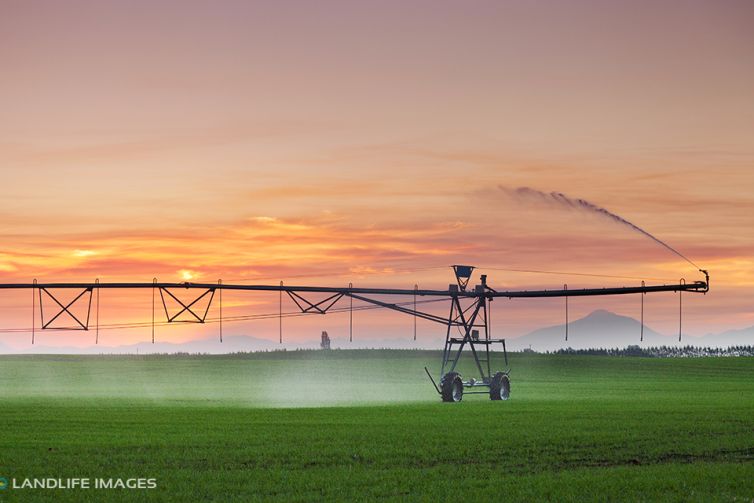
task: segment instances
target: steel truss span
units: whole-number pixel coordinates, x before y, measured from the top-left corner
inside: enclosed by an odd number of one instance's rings
[[[709,290],[709,274],[703,269],[704,281],[687,282],[682,280],[674,284],[629,286],[619,287],[572,289],[532,290],[516,290],[498,291],[487,285],[487,275],[481,275],[479,284],[467,288],[475,267],[454,264],[455,284],[450,284],[447,290],[376,288],[307,286],[279,285],[255,285],[216,283],[137,282],[64,282],[0,283],[0,290],[32,290],[32,319],[31,331],[33,344],[38,312],[41,330],[90,330],[90,322],[93,317],[98,341],[99,327],[99,290],[152,290],[152,342],[154,342],[157,293],[165,315],[165,323],[205,323],[214,299],[218,297],[219,313],[220,337],[222,342],[222,291],[278,292],[280,305],[277,315],[268,316],[280,318],[280,342],[282,342],[282,319],[293,313],[282,313],[283,292],[303,315],[350,311],[349,340],[353,338],[353,310],[353,299],[372,307],[389,309],[446,326],[446,334],[439,380],[435,381],[429,370],[424,368],[443,401],[460,402],[464,393],[489,393],[491,400],[506,400],[510,394],[510,381],[505,339],[492,339],[490,335],[490,305],[497,298],[565,298],[566,340],[568,335],[568,297],[577,297],[640,294],[642,298],[648,293],[675,292],[679,297],[679,341],[682,316],[682,292],[705,293]],[[464,380],[456,369],[464,348],[468,348],[473,357],[479,376]],[[501,344],[507,369],[495,372],[492,367],[490,346]],[[449,314],[445,317],[416,307],[424,304],[449,300]],[[63,303],[54,293],[66,290],[74,290],[74,299]],[[383,296],[404,296],[412,298],[406,302],[389,302]],[[184,301],[175,293],[180,290],[192,292],[193,300]],[[73,305],[84,305],[85,315],[74,315]],[[349,308],[334,308],[344,298],[349,298]],[[53,305],[53,313],[43,308],[43,298]],[[311,294],[325,294],[324,298],[312,299]],[[236,316],[225,321],[235,321],[246,318]],[[61,320],[66,320],[71,325],[61,326]],[[417,297],[431,298],[417,303]],[[92,316],[93,299],[96,313]],[[477,391],[480,386],[486,390]]]

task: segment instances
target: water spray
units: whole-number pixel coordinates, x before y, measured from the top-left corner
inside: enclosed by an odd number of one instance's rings
[[[668,244],[637,225],[614,213],[589,201],[579,198],[572,198],[560,192],[553,191],[548,193],[527,187],[521,187],[514,189],[510,189],[501,185],[499,188],[504,192],[510,196],[521,198],[524,197],[535,198],[547,203],[554,203],[569,208],[597,214],[608,218],[613,221],[628,227],[633,230],[642,234],[662,246],[687,262],[708,278],[708,272],[702,269],[695,263],[683,254]]]

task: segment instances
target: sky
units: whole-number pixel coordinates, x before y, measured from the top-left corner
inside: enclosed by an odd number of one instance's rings
[[[754,29],[754,3],[745,1],[482,1],[462,2],[0,1],[0,282],[59,281],[214,281],[255,283],[445,288],[454,279],[448,266],[457,262],[479,266],[495,289],[614,286],[701,280],[695,268],[643,236],[603,217],[514,196],[520,187],[559,192],[600,205],[660,237],[712,274],[710,293],[684,296],[684,332],[692,336],[754,325]],[[507,301],[495,309],[494,331],[511,337],[564,320],[560,300]],[[151,320],[151,292],[107,292],[101,296],[101,324]],[[356,315],[355,337],[409,337],[414,321],[400,314],[365,312]],[[0,292],[0,328],[26,329],[31,325],[31,291]],[[666,334],[678,331],[678,295],[659,294],[646,297],[647,325]],[[286,337],[295,340],[317,339],[322,328],[341,338],[347,330],[347,316],[286,320]],[[278,312],[278,295],[225,293],[224,316]],[[601,308],[638,318],[639,297],[571,299],[571,319]],[[277,320],[226,323],[225,333],[277,339]],[[177,341],[215,335],[217,326],[160,327],[160,338]],[[152,337],[148,329],[109,330],[99,336],[110,344],[137,342]],[[45,344],[91,344],[90,333],[50,332],[38,335]],[[3,345],[22,348],[31,338],[25,333],[0,334]],[[421,336],[443,337],[442,327],[420,322]],[[617,276],[621,278],[513,272],[531,270]]]

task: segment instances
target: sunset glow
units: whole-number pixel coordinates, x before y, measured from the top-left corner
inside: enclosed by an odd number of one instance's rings
[[[221,10],[212,3],[144,2],[10,2],[0,6],[0,102],[4,119],[0,123],[0,282],[61,281],[189,281],[342,285],[447,288],[454,262],[478,265],[496,289],[605,286],[701,279],[698,271],[656,243],[598,216],[511,197],[506,188],[526,187],[590,200],[650,231],[711,272],[713,289],[704,297],[689,294],[684,331],[693,336],[754,325],[754,57],[753,7],[747,2],[688,2],[683,4],[646,2],[643,16],[627,2],[419,2],[375,9],[358,2],[295,3],[224,2]],[[495,320],[496,329],[512,336],[562,320],[560,305],[549,302],[506,303]],[[151,292],[104,293],[102,316],[108,323],[146,321],[151,317]],[[360,315],[357,330],[366,337],[406,337],[412,320],[397,313]],[[26,328],[30,326],[31,292],[0,293],[2,328]],[[671,294],[648,297],[648,325],[667,333],[677,330],[677,298]],[[277,312],[277,295],[225,295],[224,315]],[[343,338],[347,318],[335,314],[329,321],[290,321],[288,335],[295,340],[315,339],[322,327]],[[600,307],[634,316],[639,298],[574,300],[574,317]],[[228,323],[226,332],[276,340],[278,326],[271,321]],[[161,327],[162,338],[180,340],[214,335],[215,327]],[[147,328],[105,332],[109,345],[148,340]],[[89,334],[45,334],[44,344],[90,344]],[[2,334],[9,347],[26,347],[28,335]],[[438,327],[424,324],[421,335],[442,337]],[[549,274],[554,271],[618,276],[614,278]],[[138,37],[127,27],[139,25]]]

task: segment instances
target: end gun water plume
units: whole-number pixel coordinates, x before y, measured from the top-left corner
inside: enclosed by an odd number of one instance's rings
[[[703,271],[700,267],[680,252],[647,231],[618,215],[608,210],[586,200],[578,198],[572,198],[560,192],[545,192],[527,187],[519,187],[515,189],[510,189],[503,186],[498,186],[501,190],[510,196],[518,198],[531,198],[548,203],[552,203],[572,209],[576,209],[601,215],[644,235],[686,261],[697,269]]]

